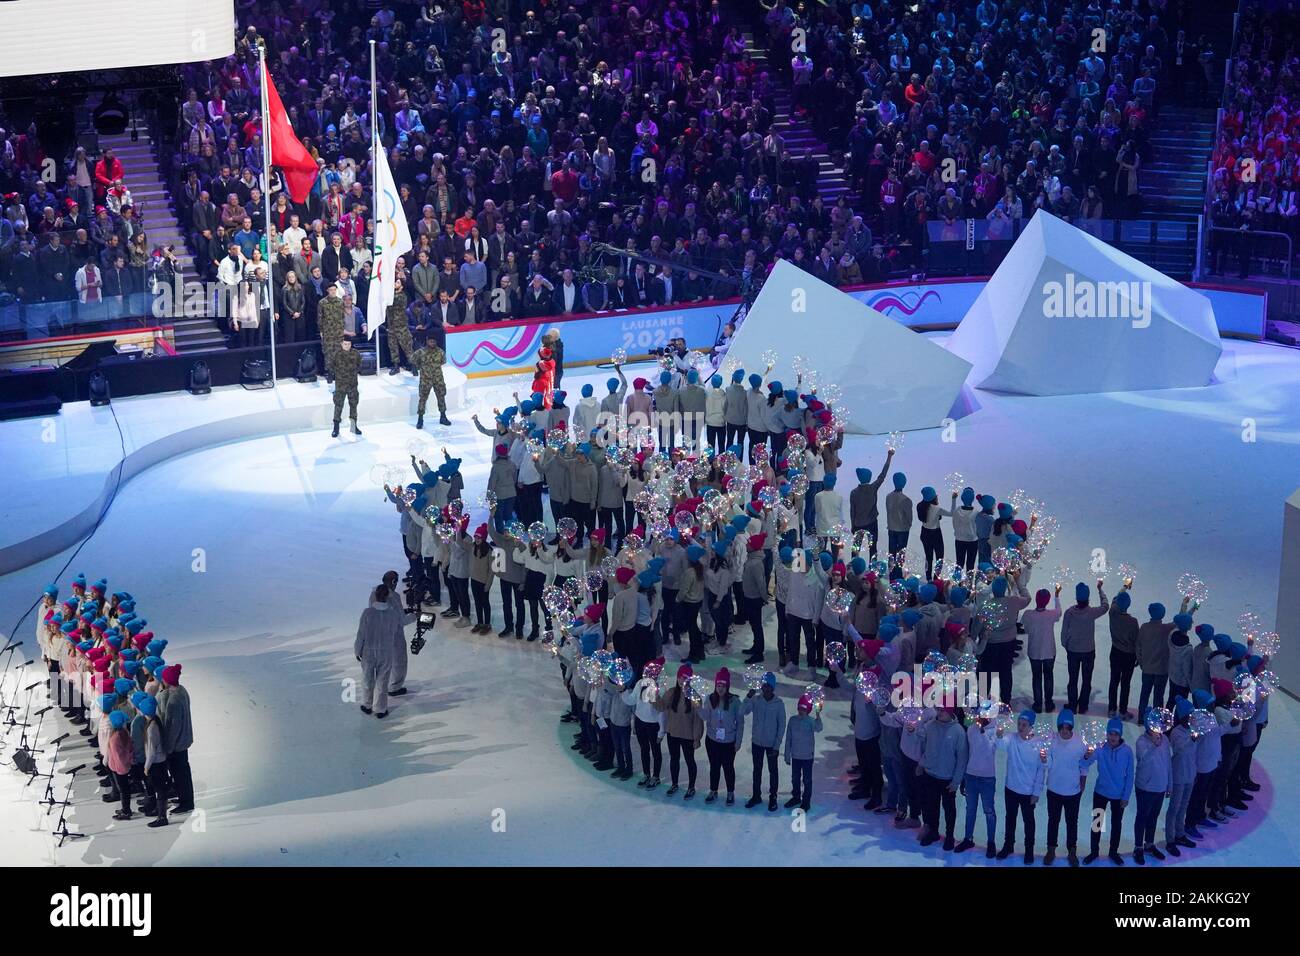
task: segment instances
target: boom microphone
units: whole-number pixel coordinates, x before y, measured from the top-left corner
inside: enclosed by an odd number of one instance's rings
[[[65,771],[65,773],[70,774],[75,774],[85,769],[86,765],[84,763],[69,770]]]

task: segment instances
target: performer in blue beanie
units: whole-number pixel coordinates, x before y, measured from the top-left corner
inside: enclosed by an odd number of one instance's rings
[[[1107,739],[1092,757],[1098,768],[1093,795],[1093,820],[1098,819],[1100,810],[1103,820],[1106,810],[1110,809],[1109,834],[1109,859],[1116,865],[1123,865],[1123,860],[1118,851],[1125,808],[1132,795],[1135,778],[1135,764],[1133,750],[1123,739],[1123,722],[1117,718],[1110,718],[1107,724]],[[1095,862],[1099,855],[1103,826],[1091,826],[1090,851],[1083,861],[1085,865]]]
[[[894,472],[892,479],[895,490],[885,495],[888,556],[893,556],[906,549],[914,516],[914,502],[903,490],[907,482],[906,475],[902,472]],[[901,567],[891,559],[890,580],[896,580],[902,576]]]
[[[955,554],[954,561],[957,566],[964,569],[968,574],[974,569],[978,552],[978,536],[976,532],[976,519],[978,512],[975,506],[976,495],[973,488],[965,487],[960,496],[960,505],[953,505],[952,516]]]
[[[1126,720],[1132,719],[1133,715],[1128,708],[1132,677],[1136,667],[1137,657],[1136,653],[1139,622],[1129,611],[1131,600],[1130,591],[1125,587],[1115,597],[1111,604],[1109,615],[1111,646],[1109,657],[1110,673],[1108,696],[1108,717],[1119,716]]]
[[[1099,602],[1098,606],[1090,606],[1090,590],[1087,584],[1080,582],[1075,587],[1075,604],[1064,611],[1061,620],[1061,644],[1067,655],[1067,707],[1078,714],[1086,714],[1090,703],[1092,674],[1095,661],[1095,621],[1109,610],[1109,602],[1104,592],[1103,581],[1097,580]]]
[[[916,506],[917,517],[921,525],[920,536],[925,558],[925,576],[927,581],[932,580],[937,566],[941,571],[941,565],[945,554],[943,536],[940,524],[942,517],[951,516],[956,505],[957,495],[954,491],[949,509],[944,509],[938,502],[937,493],[933,487],[927,486],[922,489],[922,500]]]
[[[744,449],[745,440],[748,433],[747,425],[749,408],[746,390],[744,386],[745,374],[744,369],[737,369],[732,373],[730,383],[726,387],[724,395],[724,414],[725,430],[723,443],[725,447],[738,446],[737,455],[743,460],[745,456]]]
[[[864,530],[868,535],[868,552],[870,560],[875,560],[877,554],[879,533],[878,492],[886,477],[894,455],[894,449],[888,449],[885,461],[874,481],[871,469],[861,468],[856,469],[857,486],[849,493],[850,528],[855,535]]]

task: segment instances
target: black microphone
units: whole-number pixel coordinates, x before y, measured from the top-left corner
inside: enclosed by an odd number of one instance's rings
[[[65,733],[49,742],[52,744],[58,744],[69,737],[71,733]]]
[[[24,692],[28,692],[34,689],[39,686],[44,682],[38,681],[24,688]]]
[[[52,706],[47,706],[42,709],[36,712],[35,716],[41,716],[52,709]]]
[[[10,652],[21,646],[25,642],[21,641],[20,641],[10,643],[0,651],[0,653],[5,653]]]
[[[86,768],[86,764],[82,764],[64,772],[70,774],[75,774]]]

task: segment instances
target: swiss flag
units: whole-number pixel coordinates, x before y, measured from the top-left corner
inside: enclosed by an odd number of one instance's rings
[[[281,99],[267,69],[265,73],[271,164],[281,168],[290,195],[295,203],[301,203],[306,200],[319,174],[318,163],[294,133]]]

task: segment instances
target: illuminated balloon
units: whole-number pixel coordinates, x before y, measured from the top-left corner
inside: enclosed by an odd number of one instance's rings
[[[756,691],[760,689],[766,669],[763,664],[754,663],[746,666],[744,673],[744,684],[748,689]]]
[[[905,433],[901,431],[890,431],[885,442],[887,449],[891,450],[896,452],[901,449],[904,443]]]
[[[1190,717],[1189,727],[1194,737],[1200,738],[1209,734],[1217,727],[1217,720],[1213,713],[1205,709],[1195,709]]]
[[[1149,732],[1157,734],[1169,733],[1173,728],[1175,720],[1173,712],[1167,708],[1153,708],[1149,709],[1144,718],[1144,725]]]
[[[763,351],[760,357],[765,366],[774,367],[778,361],[779,355],[775,349],[770,348]]]
[[[922,663],[922,673],[930,673],[947,664],[947,660],[944,654],[937,650],[932,650],[927,654]]]
[[[587,590],[594,594],[602,588],[605,582],[605,577],[602,571],[597,568],[593,568],[586,573],[585,578],[585,582]]]
[[[821,684],[811,683],[806,685],[803,691],[803,695],[809,697],[813,704],[815,709],[819,709],[823,706],[825,697],[825,689]]]
[[[825,656],[828,664],[837,669],[842,670],[847,659],[847,649],[844,643],[837,641],[832,641],[827,644],[825,648]]]
[[[1106,724],[1099,720],[1081,721],[1081,726],[1078,728],[1080,735],[1086,746],[1096,749],[1105,744],[1107,737]]]
[[[826,604],[834,614],[845,614],[851,610],[854,603],[854,595],[844,587],[832,587],[827,593],[825,598]]]
[[[626,364],[627,360],[627,352],[625,348],[620,347],[614,349],[611,355],[611,362],[613,365],[620,366]]]
[[[1271,658],[1277,655],[1280,649],[1280,637],[1276,632],[1268,631],[1260,631],[1249,642],[1252,652],[1258,656]]]
[[[626,688],[632,681],[634,677],[634,671],[629,661],[625,658],[617,658],[614,662],[609,672],[609,676],[612,682],[621,688]]]
[[[559,519],[556,524],[556,529],[561,537],[567,539],[573,538],[577,535],[578,527],[576,520],[568,516]]]
[[[540,521],[536,521],[529,525],[527,531],[528,537],[531,542],[539,544],[543,542],[548,535],[548,531],[544,523]]]
[[[808,443],[806,437],[801,433],[796,432],[790,435],[787,441],[787,453],[802,454],[807,448]]]

